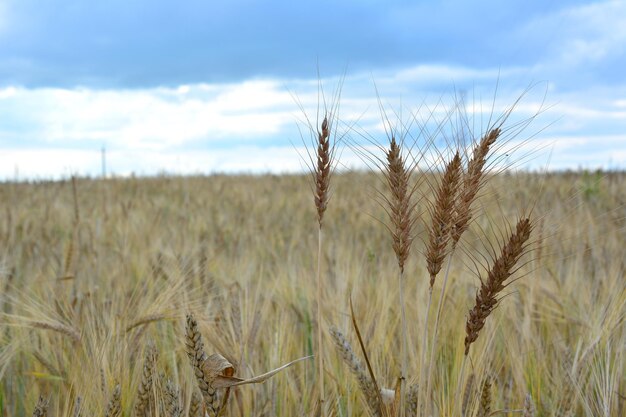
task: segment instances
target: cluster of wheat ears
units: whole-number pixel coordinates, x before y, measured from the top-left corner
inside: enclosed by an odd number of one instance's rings
[[[429,134],[424,122],[413,136],[405,123],[393,127],[383,111],[387,142],[375,140],[349,126],[346,132],[367,139],[366,146],[340,133],[337,104],[306,124],[313,142],[307,153],[316,215],[317,253],[307,262],[300,259],[296,275],[309,268],[307,278],[277,278],[274,284],[253,281],[221,285],[216,273],[250,275],[250,270],[265,268],[282,275],[271,265],[288,264],[301,241],[314,235],[297,235],[290,241],[284,237],[294,233],[287,224],[275,223],[265,231],[262,223],[250,223],[244,198],[220,205],[220,192],[227,194],[231,185],[219,176],[210,179],[219,189],[195,201],[190,197],[198,187],[161,179],[151,194],[141,194],[139,183],[125,182],[131,196],[127,201],[122,190],[116,193],[115,214],[104,188],[91,193],[81,204],[76,178],[72,180],[73,216],[69,236],[48,223],[34,236],[37,223],[7,208],[5,244],[23,239],[13,272],[7,275],[1,311],[6,330],[0,339],[0,375],[7,376],[0,388],[11,395],[24,391],[19,374],[36,378],[45,387],[31,415],[46,417],[55,392],[62,397],[51,414],[78,417],[88,415],[194,417],[236,415],[288,415],[345,416],[367,414],[378,417],[536,415],[537,399],[523,386],[524,397],[496,409],[492,387],[504,355],[492,347],[493,333],[485,330],[518,277],[531,247],[542,257],[543,222],[534,212],[536,197],[531,197],[515,219],[502,215],[496,233],[470,231],[481,212],[487,181],[497,180],[501,147],[529,121],[507,127],[514,105],[473,137],[467,138],[467,119],[455,135],[443,135],[443,126],[450,123],[452,112]],[[328,229],[329,208],[341,198],[334,185],[341,146],[347,146],[376,170],[364,176],[383,216],[372,224],[387,234],[396,278],[359,287],[355,272],[349,285],[338,282],[333,229]],[[610,329],[567,361],[572,379],[583,374],[575,365],[591,357],[597,346],[621,341],[626,291],[623,286],[598,290],[598,294],[615,295],[601,319],[601,329]],[[251,197],[261,218],[271,205],[281,219],[296,193],[287,179],[270,178],[246,195],[289,188],[285,199]],[[477,266],[471,307],[464,299],[455,304],[455,262]],[[147,265],[136,263],[133,253],[167,245],[170,239],[180,251],[173,261],[181,270],[178,278],[162,252]],[[38,242],[61,242],[64,246],[55,282],[47,286],[45,276],[51,271]],[[582,383],[566,388],[553,415],[570,415],[575,396],[583,397]],[[216,229],[206,228],[191,242],[181,230],[197,229],[196,217],[210,216]],[[155,202],[166,187],[183,206],[181,214]],[[38,277],[21,285],[13,280],[20,258],[33,264],[25,269]],[[240,259],[243,244],[257,236],[274,236],[254,243],[259,260]],[[26,414],[20,400],[0,396],[0,417],[10,408]],[[200,245],[197,270],[191,273],[182,253]],[[293,373],[282,394],[271,378],[287,368]],[[488,240],[488,254],[475,254],[472,244]],[[152,243],[156,235],[131,237],[134,229],[160,233],[160,241]],[[608,393],[606,416],[622,404]],[[364,314],[367,298],[382,317],[376,325],[375,314]],[[396,298],[381,305],[371,288]],[[110,288],[103,282],[78,279],[88,275],[111,278]],[[59,193],[52,184],[40,189],[53,201]],[[268,403],[259,403],[250,392],[263,389]],[[138,278],[126,287],[127,277],[141,277],[148,270],[152,283]],[[35,296],[23,288],[30,282],[42,291]],[[253,372],[251,363],[273,369],[264,373]],[[608,359],[613,369],[622,369],[621,359]],[[307,217],[294,212],[294,223],[305,223]],[[90,207],[95,221],[86,222],[85,207]],[[360,207],[348,207],[341,223]],[[613,375],[609,387],[619,386],[621,378]],[[285,309],[293,312],[289,318],[280,329]],[[48,218],[55,205],[51,202],[42,216]],[[465,323],[458,322],[458,310],[465,310]],[[31,329],[43,330],[46,336],[32,336]],[[299,359],[287,358],[306,346]],[[247,226],[240,236],[232,225]],[[463,339],[453,340],[454,327]],[[229,267],[219,269],[220,256]],[[394,323],[386,331],[380,323]],[[21,350],[33,352],[21,359]],[[347,304],[337,305],[342,296]]]
[[[357,380],[370,412],[374,416],[404,416],[433,415],[432,405],[429,401],[438,331],[449,275],[445,274],[436,312],[434,327],[430,336],[426,324],[420,343],[430,346],[430,360],[425,360],[428,349],[422,348],[421,368],[414,383],[408,386],[408,358],[407,321],[405,309],[405,267],[415,236],[414,226],[420,220],[418,207],[427,197],[418,193],[420,183],[425,177],[418,169],[431,143],[427,142],[415,152],[415,144],[406,145],[405,135],[397,139],[393,126],[388,127],[389,146],[382,148],[384,158],[371,155],[370,159],[381,169],[386,188],[379,194],[388,216],[387,228],[391,234],[393,250],[397,258],[399,304],[401,315],[400,370],[394,390],[380,386],[371,365],[360,334],[357,321],[352,321],[366,366],[361,361],[346,337],[337,327],[331,326],[329,332],[336,349]],[[505,116],[476,140],[465,163],[461,155],[466,155],[460,141],[448,151],[449,160],[442,156],[436,159],[442,165],[440,179],[429,187],[433,196],[427,203],[427,214],[430,218],[426,243],[424,264],[430,276],[425,323],[429,323],[434,285],[446,259],[453,255],[461,237],[471,222],[473,205],[488,176],[486,170],[490,153],[501,134]],[[522,216],[502,244],[476,294],[475,306],[468,312],[465,328],[464,357],[459,385],[463,383],[466,362],[471,346],[477,339],[487,319],[500,302],[499,297],[508,285],[520,259],[526,252],[533,227],[531,216]],[[335,153],[331,144],[329,123],[326,115],[317,134],[318,142],[316,161],[312,169],[319,229],[318,260],[322,258],[322,232],[323,218],[329,199],[329,181]],[[477,416],[487,416],[491,413],[489,376],[485,376]],[[321,411],[324,416],[324,355],[318,355],[318,379]],[[322,280],[320,266],[318,261],[317,286],[318,323],[322,323],[321,308]],[[452,415],[466,415],[469,391]],[[534,415],[532,399],[528,396],[522,412],[525,417]],[[322,326],[318,324],[317,349],[324,348]]]

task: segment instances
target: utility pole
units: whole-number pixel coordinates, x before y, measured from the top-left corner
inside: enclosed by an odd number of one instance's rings
[[[104,145],[103,145],[101,149],[101,162],[102,178],[106,178],[106,149]]]

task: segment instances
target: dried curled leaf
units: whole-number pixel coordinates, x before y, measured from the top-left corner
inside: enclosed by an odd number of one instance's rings
[[[298,362],[311,358],[312,356],[303,357],[288,363],[280,367],[266,373],[247,379],[238,378],[233,376],[236,370],[234,366],[220,354],[213,354],[203,361],[202,368],[204,374],[208,376],[208,379],[212,381],[212,386],[217,389],[223,388],[227,388],[249,384],[255,384],[262,383],[276,374]]]

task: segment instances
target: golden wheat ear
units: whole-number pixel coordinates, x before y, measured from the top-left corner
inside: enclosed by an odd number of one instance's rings
[[[192,394],[191,399],[188,416],[191,417],[204,417],[204,409],[202,397],[195,389]]]
[[[146,350],[141,380],[137,390],[137,401],[135,405],[135,417],[141,417],[148,416],[150,407],[153,382],[156,368],[156,363],[158,355],[156,347],[153,343],[149,343]]]
[[[490,269],[486,280],[482,280],[480,289],[477,293],[475,306],[470,310],[466,324],[465,355],[468,355],[471,344],[476,341],[480,332],[484,325],[487,318],[495,308],[498,302],[497,296],[507,286],[506,281],[511,275],[515,271],[514,268],[520,258],[525,252],[527,248],[527,243],[532,230],[532,225],[529,218],[522,218],[517,223],[516,228],[502,248],[500,254]]]
[[[220,402],[218,398],[217,391],[213,386],[213,382],[210,378],[204,371],[204,363],[208,357],[204,349],[204,345],[201,334],[198,328],[198,323],[192,315],[188,314],[186,318],[186,351],[195,375],[198,386],[204,400],[204,404],[211,416],[217,416],[220,410]]]
[[[182,408],[180,402],[180,396],[178,387],[175,385],[171,379],[167,379],[165,387],[165,404],[168,417],[182,417]]]
[[[483,382],[480,401],[479,402],[479,409],[476,417],[489,417],[491,414],[491,381],[489,376],[486,376]]]

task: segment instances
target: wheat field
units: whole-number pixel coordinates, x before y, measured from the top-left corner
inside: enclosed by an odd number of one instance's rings
[[[214,415],[199,384],[197,369],[215,352],[225,361],[217,381],[252,378],[300,358],[306,358],[259,383],[217,389],[215,401],[224,403],[221,416],[391,415],[390,408],[376,403],[398,403],[401,372],[406,372],[404,405],[395,411],[404,415],[626,416],[626,234],[625,175],[621,173],[489,174],[473,205],[473,217],[453,254],[441,262],[448,279],[434,351],[430,351],[436,303],[441,292],[443,271],[434,283],[431,312],[427,324],[430,274],[427,262],[430,221],[429,201],[440,176],[430,172],[416,188],[415,219],[411,232],[414,242],[403,266],[404,327],[398,297],[398,260],[377,191],[385,186],[385,176],[376,172],[338,172],[332,176],[328,203],[323,218],[324,244],[318,248],[318,216],[308,176],[288,175],[76,179],[52,182],[0,184],[0,289],[0,415],[5,416],[49,415],[54,416],[185,416]],[[482,280],[520,217],[532,212],[533,230],[510,281],[465,356],[466,323]],[[352,320],[357,323],[379,391],[371,393],[372,383]],[[324,368],[324,403],[319,408],[319,362]],[[317,322],[321,319],[322,349],[318,349]],[[319,249],[322,287],[316,286]],[[205,352],[190,362],[189,348]],[[315,296],[320,288],[320,310]],[[424,372],[432,354],[431,370]]]

